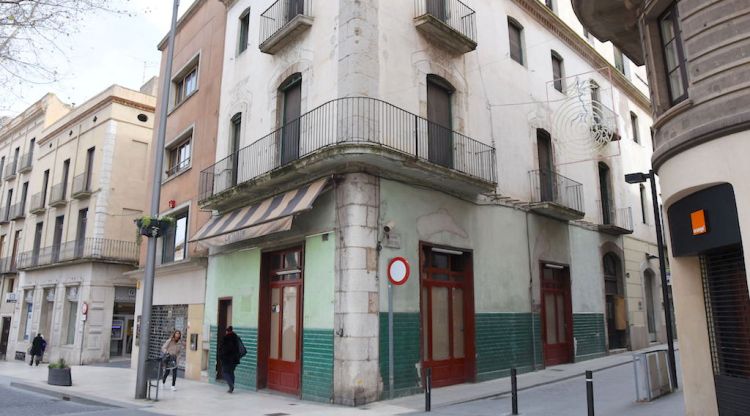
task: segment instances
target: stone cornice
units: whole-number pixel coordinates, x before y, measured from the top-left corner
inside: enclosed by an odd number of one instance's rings
[[[639,90],[619,71],[571,28],[548,8],[537,0],[512,0],[534,19],[555,35],[604,76],[609,77],[613,83],[646,112],[651,114],[651,104],[649,99]]]

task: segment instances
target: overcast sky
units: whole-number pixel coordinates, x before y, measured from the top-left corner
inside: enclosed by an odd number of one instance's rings
[[[169,28],[172,5],[172,0],[130,0],[129,7],[134,16],[98,13],[87,18],[79,31],[61,45],[66,51],[66,58],[56,61],[61,74],[60,81],[44,85],[28,85],[24,89],[22,98],[12,103],[10,111],[0,111],[0,115],[16,115],[35,102],[48,92],[53,92],[65,102],[79,105],[113,84],[119,84],[137,90],[146,80],[158,74],[160,55],[157,49],[158,42],[166,35]],[[189,7],[193,0],[180,0],[180,13]]]

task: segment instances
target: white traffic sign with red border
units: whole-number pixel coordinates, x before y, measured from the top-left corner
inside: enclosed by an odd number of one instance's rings
[[[410,267],[408,262],[405,258],[401,257],[394,257],[390,262],[388,266],[388,277],[390,282],[394,285],[403,285],[408,280],[410,273]]]

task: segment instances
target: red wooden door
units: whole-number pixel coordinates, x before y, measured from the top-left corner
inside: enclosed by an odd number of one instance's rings
[[[542,266],[541,287],[541,305],[542,335],[544,350],[544,361],[547,366],[571,362],[573,353],[572,330],[572,311],[569,274],[567,268],[555,268],[548,266]]]
[[[432,382],[434,387],[439,387],[466,382],[472,377],[473,365],[473,306],[471,272],[471,254],[427,246],[423,246],[421,256],[421,298],[423,367],[432,369]]]
[[[270,321],[268,335],[268,354],[267,387],[272,389],[291,394],[298,394],[300,390],[301,350],[300,346],[302,293],[302,250],[298,248],[289,250],[267,254],[268,266],[268,291],[270,314]]]

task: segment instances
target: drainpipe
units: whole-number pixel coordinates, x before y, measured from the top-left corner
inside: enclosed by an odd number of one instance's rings
[[[533,291],[533,263],[529,227],[529,213],[528,210],[525,214],[526,224],[527,249],[529,268],[529,295],[531,326],[531,336],[532,362],[533,370],[536,370],[537,366],[536,359],[535,325],[534,314]]]

